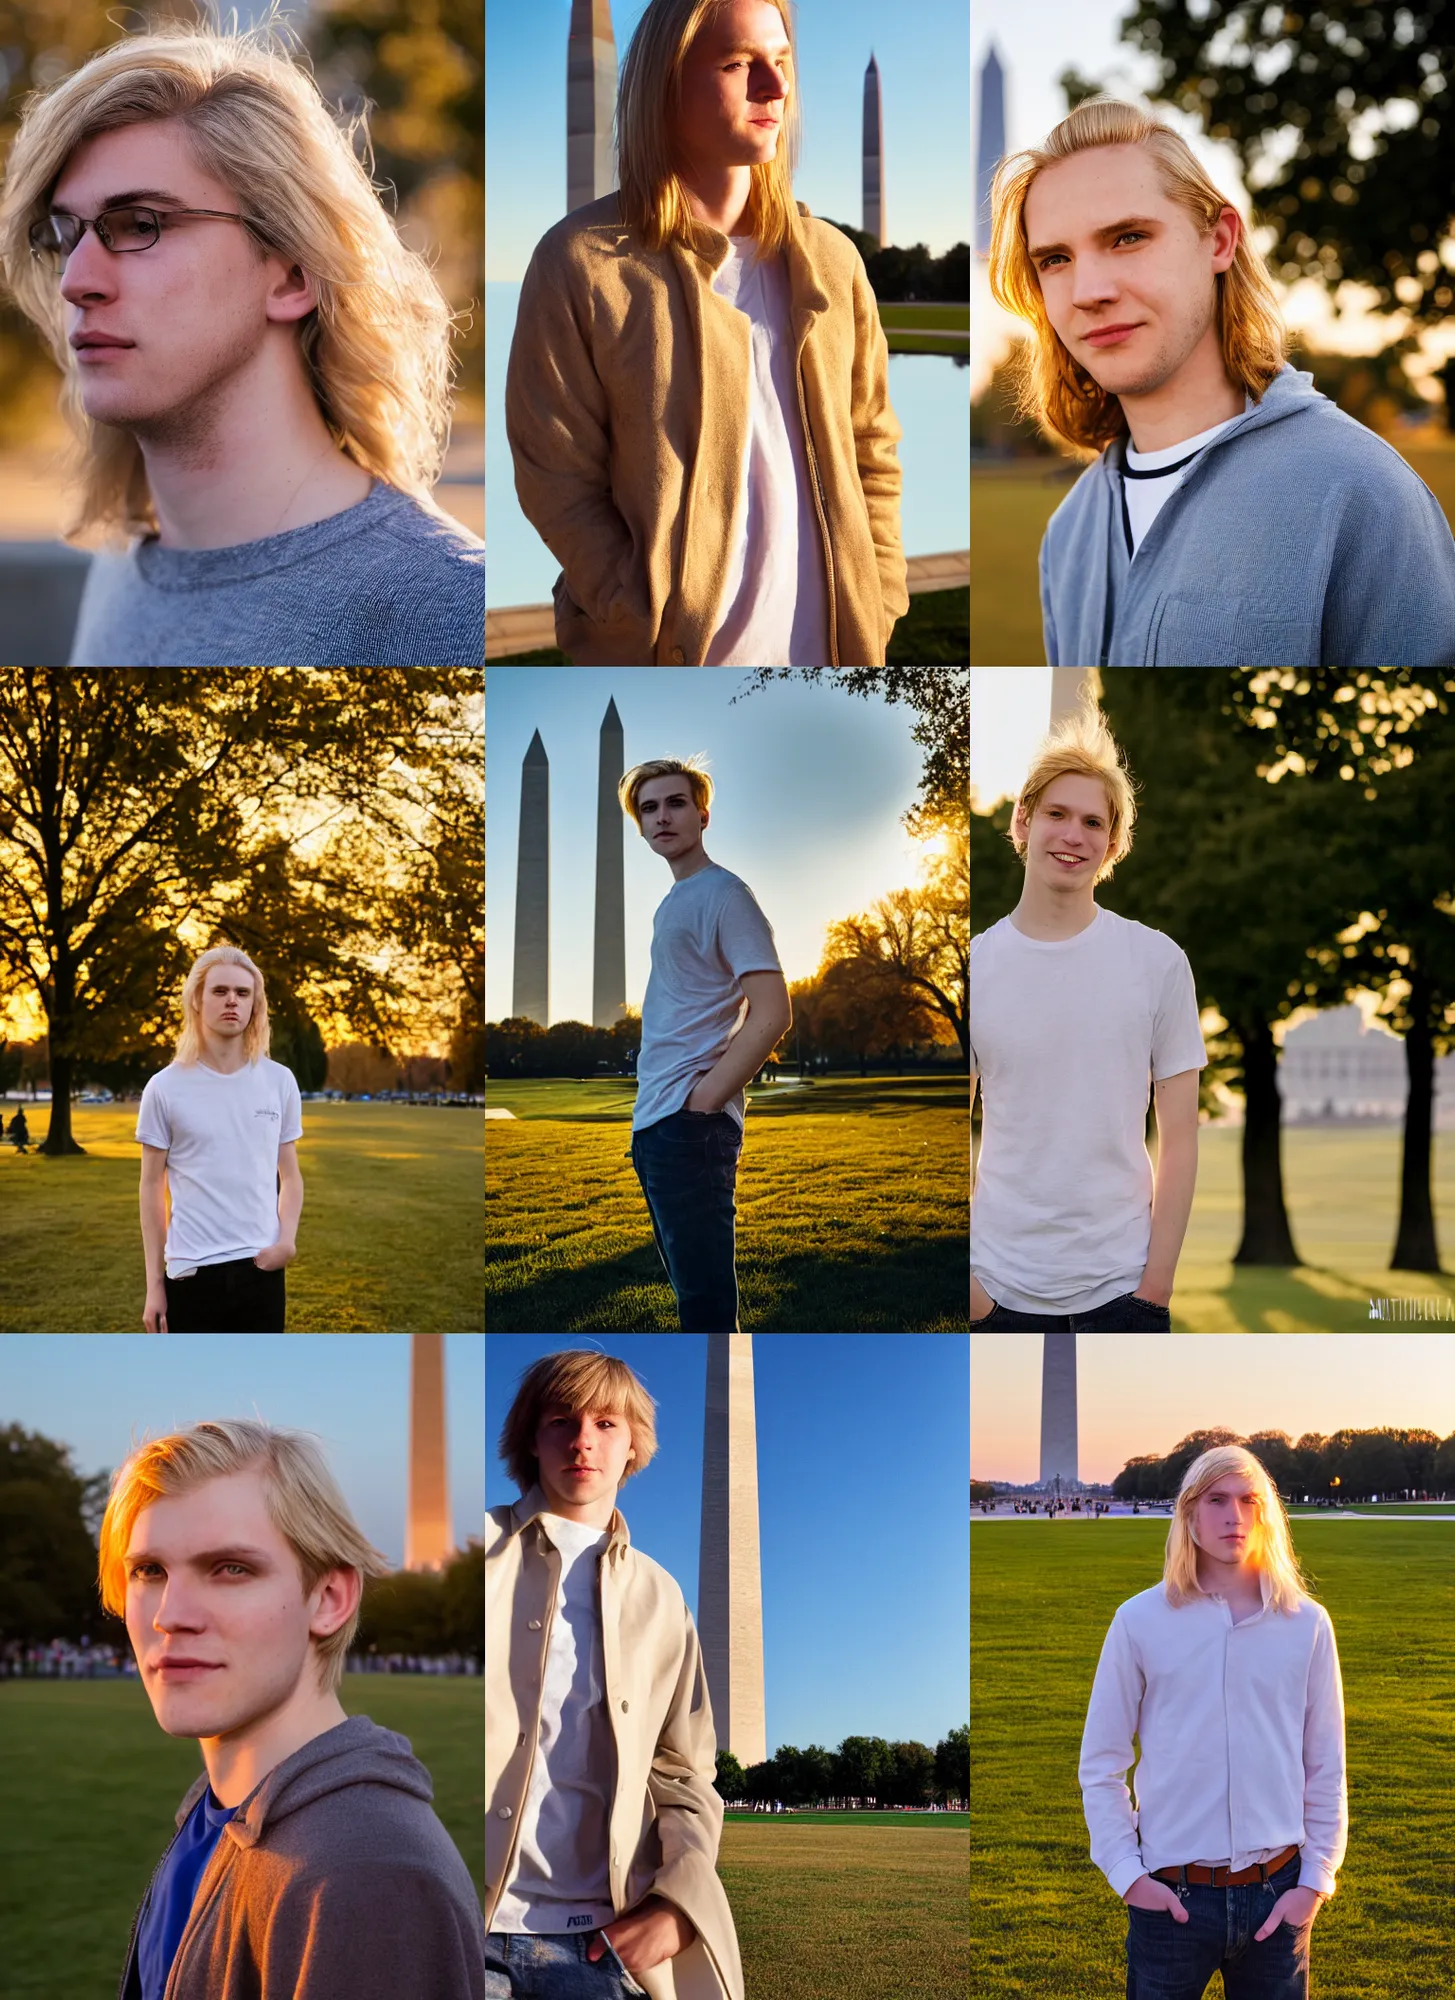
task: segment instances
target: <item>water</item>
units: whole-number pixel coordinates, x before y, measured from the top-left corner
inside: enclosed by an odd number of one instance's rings
[[[903,473],[902,534],[907,555],[927,555],[969,547],[968,429],[970,369],[947,355],[890,356],[890,399],[905,434],[898,448]],[[548,602],[560,566],[519,510],[504,423],[505,376],[520,290],[518,282],[486,284],[486,428],[487,605],[492,608]]]

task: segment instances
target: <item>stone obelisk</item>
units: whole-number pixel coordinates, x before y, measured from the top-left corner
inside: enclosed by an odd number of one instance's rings
[[[975,226],[975,251],[981,257],[989,257],[991,229],[990,195],[996,166],[1006,150],[1004,72],[993,43],[980,71],[980,104],[977,149],[977,202]]]
[[[718,1749],[731,1751],[745,1769],[767,1758],[766,1736],[752,1335],[709,1334],[704,1440],[698,1611],[698,1624]]]
[[[409,1504],[405,1545],[406,1569],[440,1568],[451,1553],[454,1545],[449,1506],[446,1455],[443,1336],[439,1334],[412,1335],[411,1368]]]
[[[1076,1335],[1072,1333],[1044,1333],[1041,1413],[1040,1482],[1051,1483],[1058,1475],[1064,1483],[1079,1484]]]
[[[567,213],[610,193],[616,184],[613,120],[617,87],[617,58],[609,0],[572,0],[568,50],[567,113],[568,176]]]
[[[865,74],[863,106],[863,232],[875,238],[881,248],[886,243],[883,150],[883,126],[880,75],[873,52]]]
[[[624,894],[624,817],[616,790],[625,769],[623,728],[612,698],[600,729],[599,752],[592,1022],[597,1028],[610,1028],[620,1019],[625,1000]]]
[[[515,921],[513,1014],[548,1026],[549,950],[549,763],[538,729],[533,735],[522,764],[521,797]]]

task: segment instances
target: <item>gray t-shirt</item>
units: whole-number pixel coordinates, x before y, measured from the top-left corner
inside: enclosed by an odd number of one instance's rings
[[[439,519],[397,488],[378,481],[363,502],[316,523],[237,546],[204,550],[164,549],[154,537],[142,538],[124,553],[98,553],[87,574],[69,665],[74,666],[333,666],[484,665],[485,547],[457,524]]]
[[[730,871],[712,863],[673,886],[655,913],[649,978],[642,1010],[642,1038],[632,1130],[641,1130],[682,1109],[697,1079],[713,1067],[738,1027],[747,1002],[738,981],[744,973],[781,970],[771,927],[747,885]],[[746,1107],[742,1090],[723,1107],[742,1124]]]

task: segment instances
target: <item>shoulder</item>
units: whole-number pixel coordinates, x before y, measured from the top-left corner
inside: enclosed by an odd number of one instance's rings
[[[1134,1634],[1174,1613],[1163,1584],[1160,1582],[1122,1602],[1117,1608],[1112,1621],[1113,1628],[1119,1626],[1129,1634]]]
[[[817,269],[850,283],[859,272],[868,283],[866,268],[857,246],[835,223],[813,216],[804,203],[799,202],[796,228],[805,254]]]
[[[614,192],[568,213],[539,240],[532,254],[528,275],[545,278],[575,270],[587,270],[602,257],[617,258],[634,248],[631,230],[622,219],[618,193]]]
[[[485,594],[484,545],[458,522],[397,489],[388,489],[361,527],[358,551],[340,550],[337,586],[344,607],[343,642],[349,658],[366,665],[483,665]]]
[[[493,1552],[514,1535],[513,1506],[503,1505],[487,1511],[485,1519],[485,1533],[484,1544],[487,1555]]]
[[[163,1093],[169,1085],[186,1073],[185,1068],[174,1060],[149,1078],[143,1088],[143,1098]]]
[[[993,957],[1006,940],[1005,933],[1015,929],[1007,915],[983,931],[972,934],[970,940],[970,953],[972,960],[978,956],[983,968],[987,960]]]
[[[297,1885],[330,1893],[337,1902],[358,1898],[363,1884],[371,1880],[374,1894],[391,1890],[397,1897],[408,1883],[411,1901],[448,1901],[469,1878],[457,1849],[429,1801],[397,1786],[365,1778],[321,1795],[264,1828],[256,1851],[271,1855]]]
[[[1186,953],[1169,935],[1135,920],[1127,918],[1103,905],[1098,906],[1107,941],[1118,940],[1127,948],[1135,952],[1147,963],[1158,968],[1188,964]]]
[[[1308,393],[1278,422],[1260,426],[1247,434],[1246,443],[1291,464],[1301,483],[1312,479],[1325,491],[1330,484],[1357,484],[1362,498],[1411,504],[1430,491],[1400,452],[1321,393]]]
[[[297,1092],[298,1086],[293,1071],[270,1057],[262,1056],[255,1066],[256,1074],[283,1095]]]
[[[626,1550],[623,1557],[624,1580],[634,1595],[650,1597],[660,1612],[686,1614],[685,1596],[677,1580],[659,1563],[632,1543]]]

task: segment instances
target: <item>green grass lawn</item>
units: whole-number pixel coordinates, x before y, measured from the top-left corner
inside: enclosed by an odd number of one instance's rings
[[[1410,1331],[1412,1324],[1369,1319],[1370,1298],[1455,1299],[1455,1276],[1388,1270],[1396,1233],[1401,1139],[1396,1126],[1366,1128],[1290,1127],[1281,1136],[1285,1197],[1294,1244],[1304,1262],[1292,1269],[1233,1266],[1242,1221],[1240,1130],[1207,1124],[1200,1129],[1198,1182],[1172,1303],[1173,1332]],[[1455,1134],[1443,1133],[1434,1142],[1434,1199],[1445,1264],[1455,1266]]]
[[[894,1827],[832,1827],[751,1816],[730,1821],[723,1831],[719,1870],[731,1903],[750,2000],[941,2000],[961,2000],[971,1992],[965,1909],[969,1887],[968,1834],[952,1828],[937,1839],[907,1839]]]
[[[971,1525],[972,1952],[975,2000],[1115,2000],[1124,1992],[1126,1911],[1091,1861],[1077,1773],[1081,1733],[1100,1647],[1116,1605],[1160,1580],[1166,1522],[1077,1523],[1061,1532],[1029,1521]],[[1313,1929],[1311,1993],[1319,2000],[1450,2000],[1449,1876],[1455,1833],[1448,1776],[1454,1583],[1447,1535],[1391,1522],[1372,1537],[1351,1524],[1300,1519],[1294,1522],[1294,1540],[1311,1588],[1334,1620],[1345,1698],[1351,1826],[1337,1895],[1322,1908]]]
[[[442,1332],[479,1330],[483,1322],[479,1254],[483,1219],[480,1113],[457,1107],[305,1103],[298,1155],[306,1187],[297,1258],[287,1271],[289,1329],[300,1332]],[[73,1106],[74,1132],[86,1156],[54,1159],[0,1145],[0,1208],[5,1248],[0,1264],[0,1330],[19,1332],[141,1332],[145,1287],[138,1209],[140,1149],[134,1138],[137,1105],[89,1106]],[[50,1112],[44,1104],[26,1109],[34,1140],[43,1140]]]
[[[8,2000],[112,2000],[123,1968],[132,1919],[175,1826],[175,1810],[202,1767],[196,1741],[168,1737],[158,1728],[143,1689],[136,1681],[69,1682],[0,1680],[0,1898],[0,1989]],[[433,1778],[436,1811],[455,1841],[477,1885],[483,1883],[483,1681],[352,1674],[344,1679],[343,1705],[405,1735]]]
[[[783,1083],[754,1091],[737,1184],[737,1263],[745,1331],[962,1331],[968,1324],[966,1226],[967,1086],[962,1078],[842,1079],[798,1089]],[[550,1332],[668,1330],[677,1327],[675,1303],[655,1249],[643,1198],[629,1156],[633,1083],[545,1081],[487,1084],[487,1104],[517,1115],[487,1124],[487,1329]]]

